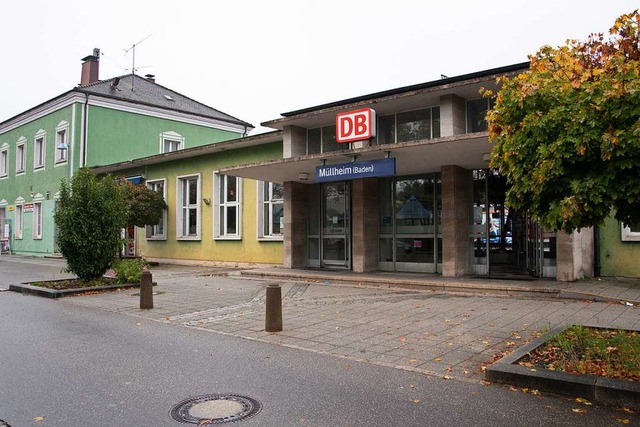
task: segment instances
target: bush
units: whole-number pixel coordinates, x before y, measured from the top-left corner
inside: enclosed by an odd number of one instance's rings
[[[101,277],[111,265],[122,244],[121,229],[125,227],[128,212],[126,200],[115,179],[109,176],[99,178],[83,167],[72,179],[70,187],[64,179],[61,184],[59,207],[54,217],[58,232],[58,246],[67,263],[67,269],[83,280],[89,280]]]
[[[120,284],[127,283],[136,283],[140,281],[141,274],[146,264],[144,260],[136,258],[137,259],[122,259],[115,261],[112,267],[115,271],[116,275],[116,282]]]

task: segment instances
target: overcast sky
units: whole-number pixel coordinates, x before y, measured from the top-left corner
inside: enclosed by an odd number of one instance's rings
[[[278,118],[280,113],[388,89],[440,79],[441,74],[452,76],[523,62],[543,44],[559,46],[568,38],[585,38],[590,32],[607,32],[617,16],[639,7],[637,2],[618,0],[546,1],[428,0],[360,1],[309,0],[153,1],[22,0],[5,2],[0,9],[4,19],[0,29],[1,62],[0,73],[0,122],[72,88],[80,82],[81,58],[91,54],[94,47],[101,48],[100,78],[105,79],[132,72],[132,53],[124,51],[145,38],[136,48],[136,66],[138,75],[154,74],[158,83],[257,126],[253,134],[268,130],[258,126],[261,122]]]

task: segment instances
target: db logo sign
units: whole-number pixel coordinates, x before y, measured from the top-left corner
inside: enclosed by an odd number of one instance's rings
[[[341,113],[336,116],[336,141],[339,143],[346,143],[356,141],[366,140],[375,137],[376,133],[376,125],[375,110],[368,108]]]

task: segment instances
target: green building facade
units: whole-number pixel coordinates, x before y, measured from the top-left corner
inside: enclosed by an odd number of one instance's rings
[[[250,124],[191,99],[156,83],[153,76],[142,77],[132,74],[105,80],[98,80],[99,51],[95,50],[94,54],[83,59],[81,84],[73,89],[0,123],[0,248],[2,252],[42,256],[56,253],[56,232],[53,218],[62,178],[69,180],[79,168],[110,164],[147,156],[172,152],[242,137],[253,128]]]

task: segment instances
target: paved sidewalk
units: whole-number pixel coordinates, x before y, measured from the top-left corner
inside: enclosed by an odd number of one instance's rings
[[[263,280],[241,276],[234,270],[199,267],[163,266],[152,270],[158,286],[154,288],[154,310],[140,310],[137,290],[63,298],[59,303],[87,306],[136,316],[141,323],[145,319],[195,328],[367,362],[451,378],[464,379],[476,382],[484,380],[482,366],[492,361],[494,357],[519,346],[543,330],[567,323],[597,324],[602,326],[640,329],[640,306],[558,298],[559,295],[538,293],[507,297],[452,294],[431,290],[423,286],[418,290],[387,286],[365,280],[351,281],[362,285],[344,284],[339,280],[328,280],[319,276],[293,280],[274,275]],[[278,333],[264,333],[265,305],[265,290],[268,283],[278,283],[282,286],[284,331]],[[608,297],[619,291],[618,297],[636,289],[605,280],[589,282],[585,289]],[[438,278],[440,284],[446,289],[447,279]]]

